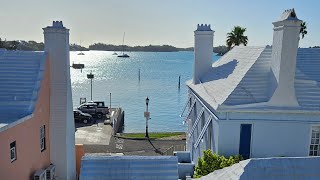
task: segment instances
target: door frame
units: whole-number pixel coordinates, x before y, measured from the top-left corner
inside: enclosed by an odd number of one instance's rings
[[[254,123],[244,123],[240,123],[239,139],[238,150],[238,154],[240,154],[240,149],[241,133],[241,125],[244,124],[248,124],[248,125],[250,124],[251,126],[250,142],[250,149],[249,160],[252,156],[252,153],[253,141],[254,125]]]

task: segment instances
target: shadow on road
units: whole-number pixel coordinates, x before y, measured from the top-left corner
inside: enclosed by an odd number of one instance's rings
[[[157,149],[148,137],[149,144],[150,143],[154,149],[156,153],[163,155],[163,151],[162,153],[158,147]]]

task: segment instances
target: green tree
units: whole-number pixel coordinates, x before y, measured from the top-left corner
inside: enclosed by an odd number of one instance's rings
[[[7,43],[7,47],[5,47],[9,50],[17,50],[20,43],[17,41],[8,41]]]
[[[216,170],[221,169],[225,167],[227,167],[239,162],[243,159],[241,155],[233,156],[228,157],[230,158],[223,157],[225,156],[220,156],[214,153],[209,149],[204,151],[203,152],[203,158],[199,157],[197,166],[195,168],[195,173],[194,177],[199,178],[199,177],[207,175],[212,172]]]
[[[307,30],[306,22],[302,22],[301,24],[300,33],[302,40],[306,34],[307,36],[307,32],[306,28]]]
[[[240,44],[244,44],[242,45],[246,46],[248,42],[248,37],[244,35],[246,28],[243,28],[239,26],[235,26],[231,32],[227,33],[227,40],[226,42],[229,49],[230,49],[234,46],[239,46]]]

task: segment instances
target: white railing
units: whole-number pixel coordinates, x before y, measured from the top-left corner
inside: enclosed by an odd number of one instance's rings
[[[183,145],[174,145],[167,149],[163,154],[163,155],[168,156],[172,156],[174,151],[186,151],[186,145],[182,144]]]

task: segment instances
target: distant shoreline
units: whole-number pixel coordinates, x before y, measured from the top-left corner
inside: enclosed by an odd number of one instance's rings
[[[70,51],[87,51],[91,50],[102,51],[110,51],[123,52],[121,51],[130,52],[170,52],[189,51],[193,51],[194,47],[182,48],[175,47],[171,45],[158,45],[138,46],[116,45],[101,43],[95,43],[90,45],[89,46],[88,48],[77,44],[70,44]],[[1,47],[5,48],[9,50],[13,50],[34,51],[43,51],[44,49],[44,43],[42,42],[30,41],[18,40],[20,41],[0,41],[2,45]],[[218,47],[213,47],[213,52],[218,54],[221,55],[225,54],[228,50],[229,49],[225,46],[216,46]]]

